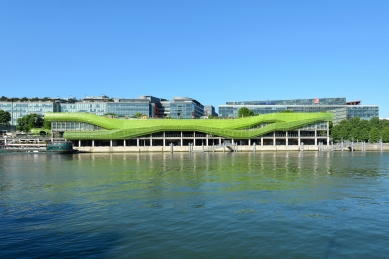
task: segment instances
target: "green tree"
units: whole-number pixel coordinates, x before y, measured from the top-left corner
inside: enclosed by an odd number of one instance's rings
[[[51,122],[47,120],[44,120],[43,127],[45,129],[51,130]]]
[[[139,112],[134,115],[136,118],[140,118],[142,115],[143,114]]]
[[[362,128],[361,130],[360,128],[359,137],[358,139],[362,142],[367,142],[369,138],[369,130],[366,128]]]
[[[372,117],[374,118],[370,119],[369,123],[371,128],[376,127],[378,129],[382,128],[380,126],[380,121],[378,117]]]
[[[18,119],[17,122],[17,130],[22,130],[20,131],[28,132],[33,128],[38,128],[43,126],[44,121],[41,115],[33,114],[29,114]]]
[[[0,110],[0,124],[7,125],[11,124],[9,122],[11,121],[11,117],[10,113],[6,111]]]
[[[10,99],[6,98],[8,97],[2,96],[0,97],[0,101],[7,101]]]
[[[254,112],[245,107],[243,107],[239,109],[238,112],[238,117],[241,117],[239,118],[243,117],[254,116]]]
[[[386,143],[388,143],[389,141],[389,127],[385,127],[382,131],[381,133],[382,135],[382,141]]]
[[[380,139],[381,138],[379,129],[376,127],[372,127],[370,131],[370,141],[371,143],[375,143],[379,141]]]

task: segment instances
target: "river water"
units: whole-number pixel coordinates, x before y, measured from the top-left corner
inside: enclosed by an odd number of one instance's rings
[[[0,258],[250,258],[389,258],[389,153],[373,152],[258,152],[254,153],[209,153],[91,154],[59,155],[29,154],[0,154]]]

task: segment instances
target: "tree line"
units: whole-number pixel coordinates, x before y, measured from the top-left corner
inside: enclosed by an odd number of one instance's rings
[[[334,142],[341,142],[342,140],[346,140],[364,142],[369,142],[373,143],[378,142],[381,138],[384,143],[389,143],[389,120],[380,120],[377,116],[368,121],[366,120],[362,120],[358,117],[355,117],[348,120],[343,120],[338,124],[330,128],[330,135]]]
[[[15,97],[9,98],[5,96],[1,96],[0,99],[0,101],[5,102],[19,102],[38,101],[50,101],[53,99],[49,97],[37,98],[39,97],[29,98],[25,97],[19,98]]]

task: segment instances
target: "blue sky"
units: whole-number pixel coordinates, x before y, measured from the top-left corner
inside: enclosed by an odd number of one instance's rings
[[[338,97],[345,97],[349,100],[362,100],[362,104],[380,104],[380,117],[389,118],[388,90],[389,78],[389,1],[338,1],[277,1],[229,1],[203,0],[151,1],[110,1],[86,0],[40,1],[0,0],[0,94],[9,97],[78,97],[104,95],[130,98],[147,95],[170,99],[174,96],[185,96],[194,98],[204,104],[210,104],[216,107],[229,101]]]

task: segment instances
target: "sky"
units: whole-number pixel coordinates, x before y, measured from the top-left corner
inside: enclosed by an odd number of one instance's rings
[[[203,104],[217,107],[231,101],[240,101],[343,97],[349,101],[361,100],[364,105],[374,104],[380,106],[380,117],[389,119],[389,1],[329,0],[322,1],[258,0],[223,1],[213,0],[154,0],[114,0],[110,1],[88,0],[11,0],[0,0],[0,96],[15,97],[83,97],[105,95],[118,98],[135,98],[145,94],[171,100],[174,96],[184,96],[196,99]]]

